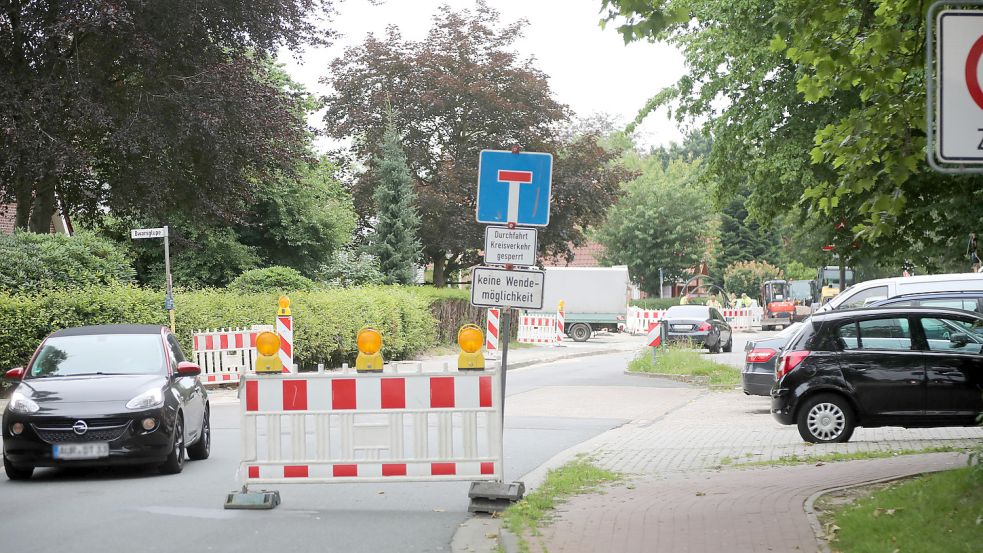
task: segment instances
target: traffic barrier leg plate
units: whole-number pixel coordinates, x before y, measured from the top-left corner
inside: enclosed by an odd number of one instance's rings
[[[226,509],[263,510],[271,510],[281,503],[279,491],[262,490],[252,492],[246,491],[230,492],[227,497],[224,507]]]

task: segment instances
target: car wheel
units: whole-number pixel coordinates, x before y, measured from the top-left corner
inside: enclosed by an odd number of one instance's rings
[[[797,421],[798,429],[801,436],[806,442],[815,443],[838,443],[847,442],[851,437],[855,427],[853,410],[843,396],[831,394],[821,394],[808,399],[798,412]]]
[[[202,431],[197,442],[187,448],[188,456],[191,460],[203,460],[208,458],[210,453],[210,409],[206,407],[202,425]]]
[[[590,326],[579,322],[571,327],[569,334],[574,341],[579,342],[585,342],[590,338],[592,333]]]
[[[708,349],[709,353],[714,354],[719,353],[721,349],[720,337],[718,335],[716,342],[713,346],[708,346]]]
[[[27,480],[31,478],[34,468],[33,466],[21,467],[14,465],[4,456],[3,460],[4,470],[7,476],[11,480]]]
[[[731,335],[726,345],[723,347],[723,351],[727,353],[729,353],[733,351],[733,340]]]
[[[159,471],[163,474],[175,474],[180,473],[183,469],[185,450],[183,422],[183,415],[178,414],[175,426],[172,449],[165,462],[159,466]]]

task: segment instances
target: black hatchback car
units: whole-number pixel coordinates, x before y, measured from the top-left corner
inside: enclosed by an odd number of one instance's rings
[[[8,477],[17,480],[30,478],[35,467],[140,464],[157,465],[163,474],[182,471],[185,454],[192,459],[206,459],[210,451],[209,405],[207,395],[198,377],[201,368],[186,360],[176,339],[165,327],[139,325],[108,325],[66,329],[55,332],[44,340],[26,367],[8,370],[5,377],[19,381],[3,414],[2,423],[4,469]]]
[[[771,392],[773,416],[783,424],[796,424],[803,440],[816,443],[848,441],[856,426],[896,426],[907,427],[972,426],[983,407],[983,316],[963,310],[911,307],[903,310],[888,308],[835,311],[815,314],[786,347],[776,367],[776,382]]]

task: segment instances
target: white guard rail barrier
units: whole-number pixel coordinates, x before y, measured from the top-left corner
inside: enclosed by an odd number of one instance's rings
[[[446,369],[442,372],[402,372],[389,365],[383,373],[357,373],[349,369],[321,373],[269,375],[243,375],[242,426],[242,454],[239,475],[243,485],[274,483],[319,483],[462,480],[502,480],[501,388],[499,370],[467,372]]]
[[[194,333],[192,359],[201,367],[202,373],[200,379],[204,385],[210,386],[239,382],[240,375],[253,370],[257,354],[255,347],[256,338],[261,332],[274,329],[269,325],[255,325],[249,329],[233,329],[205,330]]]
[[[627,332],[634,334],[646,333],[662,320],[667,310],[648,310],[635,307],[629,307],[626,325]],[[757,307],[736,309],[725,308],[719,310],[729,324],[736,330],[746,330],[761,324],[761,317],[763,310]]]
[[[520,343],[543,344],[555,344],[557,341],[557,319],[555,314],[533,314],[519,316],[519,326],[517,340]]]

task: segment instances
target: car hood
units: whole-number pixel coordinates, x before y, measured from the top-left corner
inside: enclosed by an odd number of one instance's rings
[[[29,396],[40,405],[56,403],[75,403],[128,401],[139,394],[151,389],[163,387],[166,383],[166,378],[160,375],[92,375],[90,376],[74,376],[26,379],[22,381],[18,389],[22,393]]]

